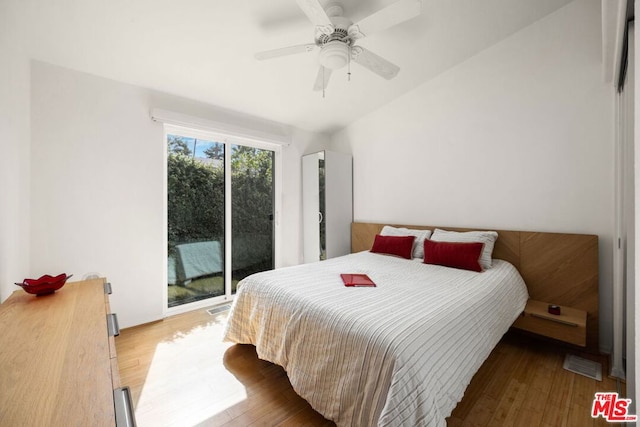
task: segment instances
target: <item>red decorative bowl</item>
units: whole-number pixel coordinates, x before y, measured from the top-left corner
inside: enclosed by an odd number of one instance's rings
[[[22,283],[14,283],[17,285],[22,287],[27,293],[34,294],[38,296],[43,295],[50,294],[61,288],[72,275],[68,275],[64,273],[56,276],[44,275],[37,279],[24,279]]]

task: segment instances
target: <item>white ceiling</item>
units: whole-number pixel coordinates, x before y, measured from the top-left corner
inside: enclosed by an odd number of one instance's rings
[[[351,81],[347,83],[345,69],[334,72],[324,100],[321,93],[312,91],[317,71],[317,52],[261,61],[254,59],[254,52],[313,42],[314,29],[294,0],[233,0],[12,0],[20,19],[24,22],[29,52],[32,58],[128,83],[157,90],[317,132],[332,133],[417,86],[565,5],[572,0],[422,0],[422,13],[419,17],[361,40],[359,44],[400,66],[401,71],[394,80],[387,81],[353,63]],[[342,0],[345,14],[355,22],[396,0]]]

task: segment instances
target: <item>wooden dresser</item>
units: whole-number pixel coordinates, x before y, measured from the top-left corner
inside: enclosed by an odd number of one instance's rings
[[[114,335],[118,333],[117,320],[110,312],[109,302],[110,286],[103,278],[69,283],[53,294],[37,297],[20,289],[14,292],[0,307],[0,426],[107,426],[136,425],[127,389],[120,386]]]

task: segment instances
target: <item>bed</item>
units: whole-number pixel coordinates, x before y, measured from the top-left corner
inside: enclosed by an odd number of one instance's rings
[[[363,250],[329,260],[260,273],[245,278],[240,284],[225,328],[224,339],[236,343],[255,345],[258,357],[279,365],[285,369],[295,391],[320,413],[340,426],[445,426],[447,417],[462,397],[469,382],[494,347],[522,310],[529,296],[524,281],[516,268],[509,262],[494,258],[492,267],[481,273],[422,263],[419,259],[405,259]],[[372,288],[346,288],[340,278],[340,273],[365,273],[377,284]],[[371,230],[379,231],[381,226],[367,228],[365,240],[372,240]],[[352,238],[356,249],[363,239],[356,232]]]

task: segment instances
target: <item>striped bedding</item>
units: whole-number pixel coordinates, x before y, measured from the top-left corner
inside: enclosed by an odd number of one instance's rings
[[[240,283],[224,332],[225,341],[255,345],[258,357],[282,366],[286,371],[295,391],[327,418],[342,426],[446,426],[446,419],[461,398],[472,377],[524,307],[528,296],[525,284],[516,269],[506,261],[494,260],[492,268],[482,273],[459,270],[368,252],[360,252],[324,261],[259,273],[248,277]],[[371,288],[346,288],[340,278],[340,273],[366,273],[378,286]]]

